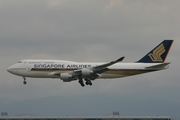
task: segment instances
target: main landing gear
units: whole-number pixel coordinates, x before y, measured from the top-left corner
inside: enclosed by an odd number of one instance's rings
[[[89,80],[85,79],[86,83],[85,81],[85,84],[84,83],[83,79],[79,79],[79,82],[82,87],[86,86],[84,85],[87,84],[85,85],[90,85],[91,87],[92,83],[91,80]]]
[[[86,86],[84,84],[84,83],[83,79],[79,79],[79,82],[82,87]]]
[[[23,76],[24,82],[23,80],[23,84],[27,84],[26,78],[24,77]]]
[[[88,85],[90,85],[91,87],[92,83],[91,80],[86,80],[85,84]]]

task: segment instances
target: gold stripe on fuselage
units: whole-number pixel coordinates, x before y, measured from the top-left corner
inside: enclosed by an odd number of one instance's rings
[[[123,69],[118,69],[120,70],[114,69],[109,69],[111,70],[107,70],[106,72],[103,72],[103,74],[113,74],[128,75],[133,75],[145,73],[150,72],[156,71],[154,70],[142,70],[138,69],[140,70],[136,69],[125,69],[127,70]],[[43,68],[37,69],[33,68],[32,70],[31,68],[31,71],[46,72],[53,72],[57,73],[70,72],[74,70],[78,70],[76,69],[43,69],[45,68],[41,69]]]
[[[155,71],[153,70],[109,70],[103,73],[108,74],[115,74],[128,75],[133,75],[145,73]]]

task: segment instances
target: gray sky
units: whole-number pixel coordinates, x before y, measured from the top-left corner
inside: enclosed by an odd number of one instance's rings
[[[98,0],[94,1],[90,0],[15,0],[0,0],[0,58],[1,62],[0,73],[0,112],[6,111],[11,115],[32,114],[42,116],[93,116],[108,115],[115,111],[119,111],[120,115],[131,116],[152,116],[161,115],[170,116],[174,118],[180,119],[179,111],[180,109],[180,82],[179,78],[180,40],[179,34],[180,28],[179,20],[180,6],[179,8],[180,1],[176,0],[150,0],[152,1],[144,0],[129,1],[125,0]],[[165,39],[174,39],[175,41],[169,54],[167,61],[172,62],[169,69],[163,71],[125,78],[110,80],[97,80],[93,82],[93,86],[87,86],[82,88],[77,81],[69,83],[64,83],[60,80],[46,79],[27,79],[28,85],[22,85],[23,79],[17,76],[12,75],[6,71],[9,66],[22,59],[59,59],[75,61],[109,62],[122,56],[126,56],[124,62],[133,62],[138,60],[158,44]]]

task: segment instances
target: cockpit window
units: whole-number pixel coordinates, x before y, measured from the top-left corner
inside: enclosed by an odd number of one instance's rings
[[[22,61],[18,61],[18,63],[22,63]]]

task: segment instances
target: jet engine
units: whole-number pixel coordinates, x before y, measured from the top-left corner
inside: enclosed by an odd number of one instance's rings
[[[85,68],[81,70],[82,74],[82,76],[86,77],[90,77],[94,72],[92,70]]]
[[[60,75],[60,79],[64,81],[65,82],[71,82],[73,80],[73,76],[71,74],[67,73],[61,73]]]

